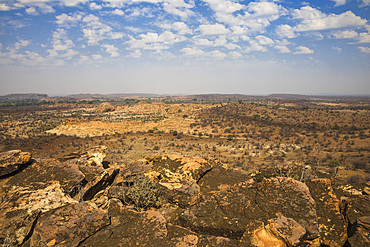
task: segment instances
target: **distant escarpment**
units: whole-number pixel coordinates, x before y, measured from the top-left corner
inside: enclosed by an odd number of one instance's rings
[[[0,153],[0,244],[6,246],[231,246],[370,246],[370,200],[367,187],[357,193],[352,193],[344,186],[334,188],[331,180],[308,166],[299,165],[262,167],[258,172],[247,174],[239,170],[230,168],[217,160],[164,155],[144,158],[127,164],[120,164],[105,161],[107,149],[103,146],[95,146],[79,152],[72,153],[58,159],[32,159],[31,154],[16,150]]]

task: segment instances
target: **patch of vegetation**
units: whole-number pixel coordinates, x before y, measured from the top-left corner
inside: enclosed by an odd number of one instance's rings
[[[141,211],[145,210],[151,207],[159,207],[164,202],[161,198],[161,193],[156,183],[150,178],[144,175],[138,175],[135,179],[132,185],[127,186],[129,187],[124,187],[123,191],[124,193],[124,198],[129,200],[124,202],[127,204],[133,204],[136,210]]]

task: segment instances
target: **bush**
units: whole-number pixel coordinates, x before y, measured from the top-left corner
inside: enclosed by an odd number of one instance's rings
[[[163,202],[160,197],[160,191],[156,183],[150,178],[144,175],[138,175],[135,179],[132,185],[123,188],[124,198],[126,200],[125,203],[128,204],[132,203],[137,211],[141,211],[149,208],[150,207],[159,207]]]

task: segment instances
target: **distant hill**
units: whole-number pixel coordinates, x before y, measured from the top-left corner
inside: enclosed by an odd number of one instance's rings
[[[19,94],[9,94],[4,96],[0,96],[0,101],[19,101],[36,100],[40,100],[49,96],[47,94],[33,93],[20,94],[22,93]]]
[[[64,96],[68,98],[81,99],[85,99],[89,98],[90,99],[111,99],[118,98],[137,97],[157,97],[162,96],[158,94],[140,93],[119,93],[117,94],[75,94],[66,96]]]

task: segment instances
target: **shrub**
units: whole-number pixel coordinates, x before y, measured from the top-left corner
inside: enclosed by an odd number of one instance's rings
[[[160,197],[160,191],[156,183],[150,178],[144,175],[137,175],[132,185],[123,188],[124,198],[126,200],[125,203],[128,204],[132,203],[137,211],[141,211],[146,209],[150,207],[159,207],[163,202]]]

